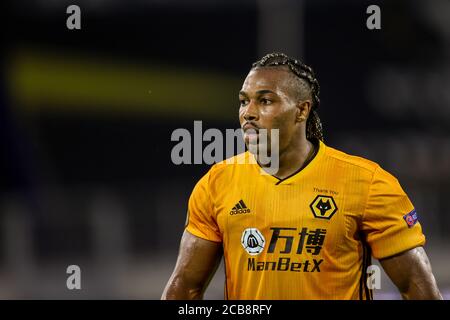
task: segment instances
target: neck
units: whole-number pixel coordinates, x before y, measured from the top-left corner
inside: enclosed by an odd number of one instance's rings
[[[284,150],[280,150],[279,155],[279,169],[274,176],[279,179],[284,179],[290,176],[302,168],[310,159],[314,153],[314,145],[305,137],[300,138],[296,141],[298,142],[293,145],[292,144]]]

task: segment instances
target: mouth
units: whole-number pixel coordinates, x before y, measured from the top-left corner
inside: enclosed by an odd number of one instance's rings
[[[259,130],[259,128],[250,123],[246,123],[242,128],[243,128],[244,134],[244,139],[247,144],[258,144]]]
[[[247,133],[247,131],[251,131],[256,134],[259,133],[259,128],[254,125],[250,123],[247,123],[242,127],[244,132]],[[250,135],[251,132],[249,132]]]

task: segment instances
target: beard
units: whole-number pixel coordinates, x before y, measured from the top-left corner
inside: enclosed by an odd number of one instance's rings
[[[269,165],[275,160],[279,160],[279,133],[278,129],[270,129],[270,135],[267,129],[261,129],[256,132],[253,130],[247,130],[244,134],[245,143],[249,152],[254,155],[256,159],[260,164],[264,166]]]

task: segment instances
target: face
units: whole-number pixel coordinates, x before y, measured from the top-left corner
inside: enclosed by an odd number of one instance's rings
[[[279,67],[266,67],[260,68],[252,69],[245,80],[239,95],[240,104],[239,117],[241,127],[244,131],[244,140],[250,152],[255,153],[254,150],[258,150],[270,154],[271,140],[271,129],[279,129],[279,149],[280,153],[290,147],[298,138],[299,130],[304,130],[304,124],[301,126],[302,118],[307,117],[304,110],[298,106],[303,104],[299,101],[295,85],[293,84],[296,80],[287,68]],[[267,145],[261,142],[259,129],[267,129],[268,136]]]

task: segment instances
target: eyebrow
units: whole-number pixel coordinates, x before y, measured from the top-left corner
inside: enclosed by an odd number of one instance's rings
[[[272,91],[267,89],[262,89],[264,90],[260,90],[256,91],[256,94],[260,95],[267,94],[276,94],[276,93]],[[240,91],[239,94],[244,96],[248,96],[246,92],[242,91]]]

